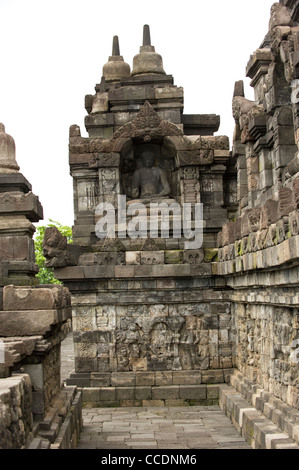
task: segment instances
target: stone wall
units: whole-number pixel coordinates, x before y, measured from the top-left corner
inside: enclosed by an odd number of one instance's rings
[[[162,280],[153,275],[150,280],[118,280],[102,282],[97,294],[83,294],[73,297],[73,317],[76,372],[104,372],[157,371],[229,369],[235,362],[235,351],[233,346],[235,341],[230,309],[230,302],[226,301],[225,295],[220,290],[214,290],[215,286],[211,278],[189,280],[174,278]]]
[[[295,87],[297,76],[298,23],[295,22],[298,9],[298,2],[280,2],[272,6],[268,33],[260,47],[251,56],[246,70],[255,91],[255,101],[248,101],[244,95],[242,82],[236,82],[233,100],[233,113],[236,124],[233,151],[237,164],[238,210],[233,220],[224,226],[218,236],[218,275],[225,277],[227,284],[232,290],[229,295],[236,323],[237,339],[237,367],[244,377],[272,397],[293,408],[295,416],[299,406],[298,396],[299,354],[298,309],[299,305],[298,288],[299,277],[298,186],[299,182],[297,101]]]
[[[29,376],[25,374],[17,374],[12,377],[0,380],[0,449],[17,449],[21,447],[25,448],[29,446],[33,438],[32,398],[31,383]]]

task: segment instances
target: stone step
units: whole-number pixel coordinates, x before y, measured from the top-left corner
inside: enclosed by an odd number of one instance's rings
[[[57,436],[55,442],[51,444],[50,449],[75,449],[77,445],[81,431],[83,426],[81,410],[82,410],[82,397],[81,392],[78,392],[74,397],[72,401],[72,406],[70,407]]]
[[[38,423],[40,432],[49,431],[52,427],[55,420],[59,417],[63,418],[67,413],[73,397],[73,391],[74,387],[71,389],[62,390],[50,409],[48,410],[46,415],[43,420]]]
[[[79,438],[82,427],[82,418],[81,414],[82,404],[82,399],[81,392],[77,387],[71,386],[70,387],[64,386],[60,393],[42,421],[38,423],[36,423],[35,428],[34,438],[30,444],[29,448],[48,449],[62,449],[75,448]]]
[[[290,406],[270,393],[261,388],[254,382],[244,377],[239,371],[235,371],[231,378],[231,383],[237,391],[239,391],[245,399],[281,430],[286,433],[299,445],[299,411]]]
[[[150,386],[189,385],[200,385],[228,383],[231,375],[234,369],[229,368],[226,369],[192,370],[162,371],[141,371],[119,372],[85,372],[71,373],[69,378],[66,380],[66,384],[81,387],[111,387]]]
[[[89,406],[101,407],[114,406],[161,406],[202,405],[216,405],[219,401],[219,385],[170,385],[168,386],[133,386],[111,387],[86,387],[82,389],[82,399],[83,403]]]
[[[53,443],[58,435],[58,433],[61,427],[63,421],[61,417],[59,417],[55,416],[55,417],[51,424],[50,429],[46,430],[42,430],[42,428],[39,432],[39,434],[42,438],[47,439],[51,442],[49,443]]]
[[[28,449],[40,449],[44,448],[42,446],[42,439],[40,438],[34,438],[31,442],[29,446],[28,445]]]
[[[225,415],[229,417],[238,431],[254,449],[299,449],[298,442],[286,432],[284,431],[260,411],[253,406],[238,390],[231,386],[220,386],[219,404]]]

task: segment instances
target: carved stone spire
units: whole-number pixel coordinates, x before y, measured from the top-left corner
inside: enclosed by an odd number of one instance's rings
[[[155,48],[151,45],[150,30],[149,25],[144,25],[143,32],[143,44],[140,48],[140,53],[135,56],[133,60],[133,68],[132,75],[147,74],[161,74],[165,75],[165,72],[163,68],[163,63],[161,55],[155,52]]]
[[[119,42],[118,37],[119,36],[114,36],[113,39],[112,53],[112,57],[115,56],[120,56]]]
[[[143,46],[151,46],[150,30],[149,25],[144,25],[143,32]]]
[[[15,142],[13,138],[9,135],[5,133],[5,126],[0,122],[0,173],[17,173],[20,168],[16,161],[15,154]]]
[[[103,76],[106,82],[110,82],[122,80],[120,79],[130,76],[130,68],[129,64],[125,63],[123,58],[120,54],[119,43],[118,36],[114,36],[113,39],[112,52],[112,56],[110,56],[107,63],[103,67]]]

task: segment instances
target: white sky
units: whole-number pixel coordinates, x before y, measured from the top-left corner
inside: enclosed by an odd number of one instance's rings
[[[174,84],[184,88],[184,113],[189,114],[220,114],[221,124],[218,135],[228,135],[231,143],[234,126],[231,108],[232,95],[235,81],[244,79],[247,98],[253,99],[253,90],[249,87],[250,79],[246,78],[245,69],[250,56],[260,45],[268,30],[272,0],[147,0],[0,0],[0,34],[1,56],[0,93],[0,121],[16,142],[16,156],[21,172],[31,183],[34,194],[38,195],[44,209],[44,225],[49,218],[73,226],[73,200],[72,179],[69,174],[68,155],[69,128],[73,123],[80,126],[82,136],[88,137],[83,122],[87,113],[84,107],[85,94],[95,94],[94,87],[101,79],[103,66],[112,52],[112,37],[118,34],[120,45],[120,53],[132,68],[133,59],[142,44],[143,24],[150,24],[151,42],[157,52],[162,55],[165,73],[174,76]]]

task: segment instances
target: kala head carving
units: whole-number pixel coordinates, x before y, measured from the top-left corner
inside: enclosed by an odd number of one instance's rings
[[[66,264],[67,238],[61,234],[59,230],[55,227],[46,228],[42,246],[43,248],[43,254],[46,259],[45,263],[46,267],[58,267],[65,266]]]
[[[45,265],[48,268],[55,268],[67,266],[73,266],[78,264],[78,260],[81,253],[81,247],[67,243],[67,237],[61,234],[56,226],[46,228],[44,237],[42,245],[43,250],[43,254],[46,258]]]

